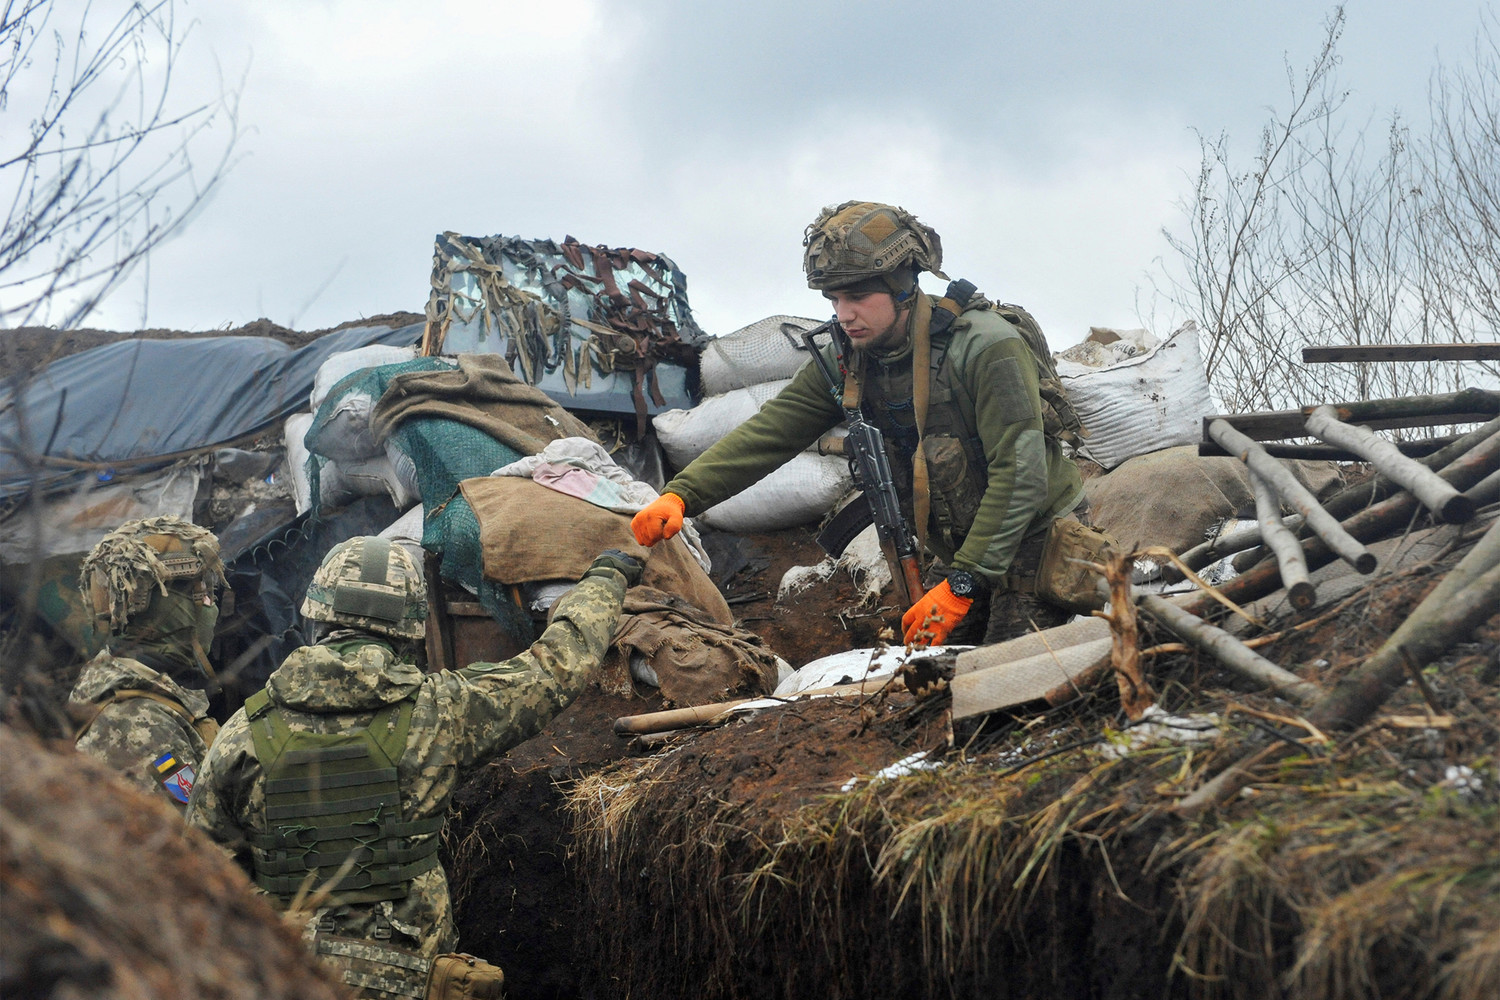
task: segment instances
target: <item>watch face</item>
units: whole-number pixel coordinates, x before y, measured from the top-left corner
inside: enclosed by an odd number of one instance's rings
[[[950,591],[958,597],[973,597],[975,590],[975,581],[971,574],[964,571],[955,571],[949,575],[948,580]]]

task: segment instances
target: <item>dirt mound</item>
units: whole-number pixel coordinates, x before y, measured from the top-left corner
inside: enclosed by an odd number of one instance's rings
[[[254,891],[242,872],[206,840],[186,829],[170,806],[131,790],[101,766],[69,750],[53,752],[7,726],[0,726],[0,759],[5,761],[3,802],[0,809],[0,996],[140,999],[213,997],[261,1000],[343,997],[345,993],[318,967],[297,936]]]
[[[6,372],[35,371],[58,359],[102,345],[128,339],[192,339],[223,336],[270,337],[296,349],[328,333],[357,326],[388,326],[392,329],[424,321],[419,313],[399,312],[348,321],[327,329],[312,331],[294,331],[262,318],[239,327],[197,332],[158,329],[124,332],[82,329],[64,331],[45,327],[24,327],[0,332],[0,364]]]

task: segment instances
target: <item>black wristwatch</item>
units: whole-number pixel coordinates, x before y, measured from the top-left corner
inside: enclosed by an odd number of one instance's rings
[[[970,573],[960,569],[948,571],[947,580],[950,590],[955,596],[972,599],[979,597],[983,589],[983,583]]]

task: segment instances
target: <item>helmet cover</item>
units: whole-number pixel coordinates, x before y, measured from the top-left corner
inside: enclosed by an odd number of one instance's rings
[[[881,279],[899,297],[914,290],[916,273],[924,270],[946,279],[941,271],[942,251],[939,235],[901,207],[871,202],[850,201],[823,210],[804,232],[804,268],[810,288],[821,290],[844,288],[874,279]]]
[[[324,558],[309,586],[300,612],[311,620],[333,623],[402,639],[423,639],[427,614],[426,589],[421,572],[403,547],[378,536],[359,536],[337,544]]]
[[[111,632],[123,629],[132,616],[147,610],[154,592],[167,594],[169,585],[206,597],[226,583],[218,539],[208,530],[173,514],[126,522],[99,541],[80,564],[80,583],[97,618],[107,618]]]

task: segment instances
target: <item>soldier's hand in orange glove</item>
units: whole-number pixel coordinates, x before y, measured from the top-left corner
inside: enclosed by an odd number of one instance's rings
[[[944,580],[912,605],[903,616],[902,622],[905,644],[917,647],[942,644],[968,612],[973,603],[973,598],[959,596],[953,593],[948,581]]]
[[[682,530],[686,505],[678,495],[669,492],[662,495],[635,514],[630,525],[638,543],[649,547],[674,536]]]

